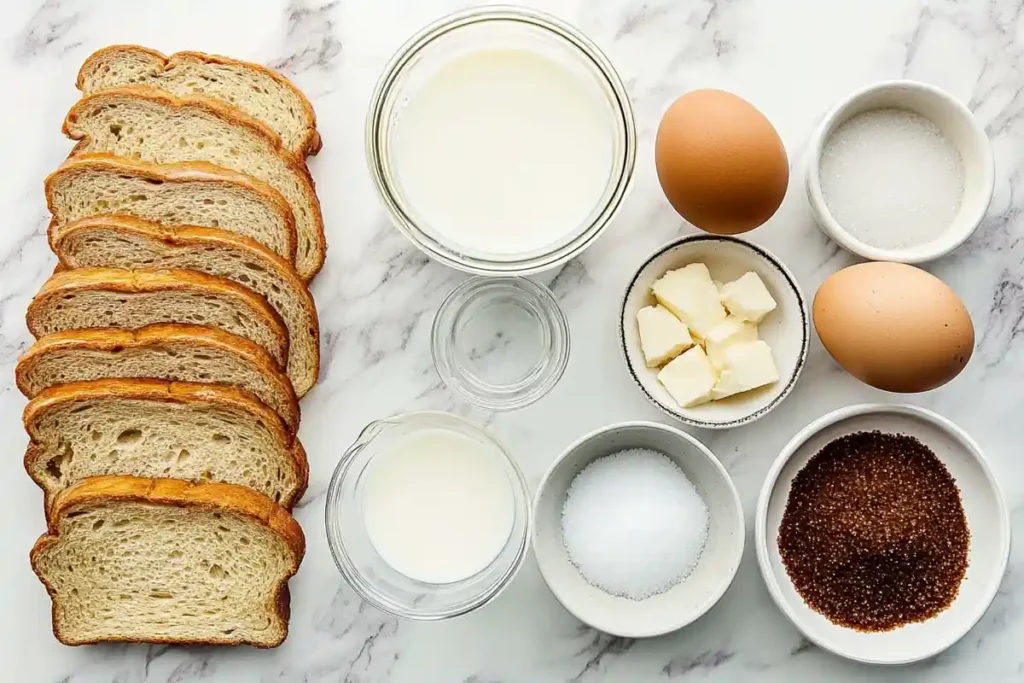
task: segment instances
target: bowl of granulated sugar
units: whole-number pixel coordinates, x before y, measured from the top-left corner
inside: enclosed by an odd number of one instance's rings
[[[554,595],[568,611],[585,623],[601,631],[623,637],[649,637],[665,634],[690,624],[712,608],[730,586],[742,557],[745,532],[741,503],[730,476],[711,451],[689,434],[658,423],[633,422],[611,425],[581,437],[556,460],[539,485],[535,501],[534,549],[542,575]]]
[[[990,140],[967,106],[948,93],[925,83],[902,80],[877,83],[858,91],[834,107],[821,122],[809,148],[806,165],[806,191],[815,220],[824,233],[849,251],[871,260],[922,264],[950,253],[970,238],[985,216],[994,190],[994,165]]]

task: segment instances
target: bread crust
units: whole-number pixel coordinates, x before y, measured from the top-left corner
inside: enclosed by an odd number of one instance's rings
[[[286,509],[292,509],[304,494],[308,486],[309,466],[304,448],[292,432],[288,430],[277,413],[245,391],[232,386],[147,379],[97,379],[48,387],[31,399],[23,411],[23,424],[30,439],[24,458],[24,466],[30,477],[45,491],[44,483],[32,474],[31,464],[46,455],[45,445],[38,440],[37,421],[47,412],[67,404],[103,400],[144,400],[154,402],[183,404],[200,403],[221,406],[249,413],[261,421],[280,443],[285,446],[293,463],[298,483],[294,492],[279,504]],[[47,501],[45,508],[48,516],[52,501]]]
[[[64,226],[56,242],[52,247],[63,265],[74,269],[75,264],[71,263],[64,247],[65,240],[74,236],[76,232],[99,228],[121,233],[131,233],[157,240],[172,248],[215,245],[245,252],[284,279],[290,281],[294,292],[299,295],[299,302],[309,323],[304,329],[294,330],[289,327],[282,314],[275,309],[287,330],[289,338],[289,350],[292,354],[300,348],[296,343],[297,335],[309,335],[312,340],[313,351],[312,355],[313,365],[312,376],[307,378],[296,378],[290,374],[297,396],[301,399],[316,383],[320,366],[319,340],[320,336],[318,316],[314,300],[307,287],[288,262],[260,243],[250,238],[223,229],[188,226],[166,226],[128,216],[105,216],[80,219]]]
[[[294,215],[289,204],[280,192],[271,186],[250,176],[203,161],[181,162],[169,164],[159,164],[117,156],[104,152],[90,152],[71,156],[46,178],[44,183],[47,206],[52,214],[57,214],[54,198],[54,187],[65,175],[94,170],[128,174],[161,182],[187,184],[193,182],[210,182],[241,187],[262,197],[278,213],[288,232],[285,236],[287,253],[282,255],[290,262],[294,263],[297,238]],[[51,249],[55,247],[68,223],[58,221],[56,217],[50,221],[47,231],[48,239]]]
[[[309,100],[304,94],[292,81],[275,70],[256,63],[194,51],[181,51],[168,56],[156,50],[135,44],[119,44],[101,48],[87,57],[79,71],[76,80],[76,87],[84,93],[84,83],[87,73],[92,67],[93,63],[111,53],[127,51],[133,51],[142,53],[149,57],[161,71],[167,71],[173,68],[178,62],[190,59],[205,63],[244,67],[254,70],[270,78],[291,91],[296,95],[302,106],[305,117],[308,122],[301,147],[296,152],[305,155],[316,155],[322,147],[322,140],[317,128],[315,112]]]
[[[188,343],[210,347],[238,355],[260,370],[266,378],[274,384],[278,392],[285,400],[284,414],[278,413],[292,435],[297,431],[300,414],[298,402],[289,380],[275,365],[265,349],[249,340],[211,327],[173,323],[163,323],[144,327],[137,330],[125,330],[105,328],[61,331],[42,337],[19,358],[15,370],[16,384],[25,397],[34,398],[27,385],[27,377],[37,359],[50,352],[74,349],[86,349],[110,352],[128,348],[140,348],[172,342]],[[236,391],[244,393],[255,401],[260,400],[243,389],[235,387]]]
[[[244,286],[223,278],[214,277],[197,271],[181,269],[146,269],[130,270],[114,268],[80,268],[55,272],[42,286],[29,305],[26,314],[26,322],[29,330],[37,340],[45,334],[39,323],[39,308],[51,298],[74,292],[91,291],[106,291],[131,294],[177,291],[194,292],[200,290],[236,300],[267,322],[274,332],[277,342],[274,349],[268,349],[280,369],[286,366],[289,340],[287,328],[277,312],[265,299]]]
[[[95,643],[102,640],[71,641],[63,636],[60,629],[55,587],[47,581],[39,565],[42,555],[59,542],[60,524],[66,514],[86,506],[114,502],[136,502],[196,509],[213,512],[223,511],[248,517],[268,527],[282,538],[293,554],[294,562],[280,582],[274,599],[276,611],[282,625],[281,639],[265,643],[251,643],[260,648],[276,647],[287,637],[290,608],[290,597],[286,583],[298,570],[305,552],[305,539],[301,528],[286,510],[266,497],[243,486],[218,483],[193,483],[172,479],[151,479],[115,475],[89,478],[63,491],[55,497],[46,533],[37,540],[30,553],[30,564],[52,599],[52,621],[54,635],[60,642],[71,645]],[[225,639],[142,639],[106,637],[101,642],[143,642],[204,645],[209,644],[243,644],[248,641]]]
[[[231,125],[241,126],[264,139],[305,184],[313,216],[314,263],[309,274],[309,280],[323,267],[327,249],[321,208],[315,189],[315,183],[304,161],[284,146],[279,136],[263,123],[238,109],[212,97],[201,95],[178,97],[154,87],[135,85],[99,91],[84,96],[74,104],[65,119],[62,128],[65,135],[71,139],[79,141],[72,152],[72,157],[85,150],[89,143],[86,132],[74,129],[80,114],[98,102],[131,98],[142,99],[178,109],[194,109],[204,115],[213,116]]]

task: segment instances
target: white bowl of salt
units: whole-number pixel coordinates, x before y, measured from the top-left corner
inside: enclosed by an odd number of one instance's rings
[[[741,502],[731,478],[716,456],[695,438],[675,428],[652,422],[626,422],[602,428],[578,439],[551,466],[538,487],[534,505],[533,546],[540,570],[552,593],[567,610],[587,625],[613,635],[635,638],[661,635],[689,625],[713,607],[731,584],[742,558],[745,532]]]
[[[921,263],[947,255],[970,238],[985,216],[994,190],[994,163],[989,138],[969,109],[952,95],[936,87],[915,81],[901,80],[878,83],[859,90],[834,107],[819,125],[808,152],[806,164],[806,191],[814,217],[822,231],[850,252],[870,260]]]

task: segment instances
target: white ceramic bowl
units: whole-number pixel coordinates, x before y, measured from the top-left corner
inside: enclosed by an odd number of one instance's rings
[[[628,422],[605,427],[582,437],[557,458],[541,481],[535,498],[533,546],[542,575],[554,595],[565,608],[584,623],[609,634],[631,638],[656,636],[682,628],[699,618],[717,602],[732,582],[741,560],[745,536],[744,517],[738,493],[726,470],[712,453],[695,438],[675,428],[648,422]],[[589,584],[570,561],[562,540],[561,513],[569,485],[580,471],[593,460],[631,448],[645,448],[661,452],[675,461],[694,485],[709,508],[710,524],[708,540],[696,567],[686,579],[664,593],[639,601],[611,595]]]
[[[792,390],[805,364],[810,338],[810,316],[801,290],[793,274],[773,255],[763,248],[734,237],[697,234],[681,238],[660,248],[646,259],[631,279],[622,302],[619,329],[621,345],[630,374],[647,398],[667,414],[695,427],[717,429],[736,427],[755,421],[776,407]],[[696,262],[705,262],[714,280],[729,282],[752,270],[761,278],[778,305],[758,326],[759,336],[771,346],[780,379],[772,385],[692,408],[682,408],[656,379],[658,370],[646,367],[640,343],[636,315],[641,308],[656,303],[649,287],[666,272]]]
[[[898,80],[878,83],[859,90],[837,105],[826,115],[813,137],[806,160],[806,190],[812,212],[821,230],[847,250],[869,260],[920,263],[936,259],[951,252],[965,242],[975,231],[986,214],[994,189],[994,163],[990,142],[984,130],[967,107],[948,93],[934,86],[914,81]],[[867,244],[847,232],[830,213],[824,199],[820,182],[820,160],[824,145],[839,126],[856,115],[878,108],[896,108],[912,111],[934,122],[959,150],[964,167],[964,194],[959,213],[945,233],[929,243],[905,249],[882,249]]]
[[[955,643],[978,622],[994,599],[1006,569],[1010,550],[1010,520],[1004,497],[979,447],[963,430],[939,415],[915,406],[870,404],[845,407],[828,414],[807,426],[788,443],[772,466],[761,491],[755,517],[755,542],[759,565],[770,594],[781,610],[810,641],[835,654],[858,661],[876,664],[905,664],[934,656]],[[836,625],[808,607],[797,593],[781,561],[777,540],[779,529],[793,479],[813,455],[831,441],[846,434],[874,430],[911,435],[929,447],[948,469],[958,485],[971,536],[967,571],[954,604],[931,620],[880,633],[865,633]]]

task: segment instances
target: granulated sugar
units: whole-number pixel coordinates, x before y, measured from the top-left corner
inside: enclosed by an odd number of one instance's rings
[[[562,512],[563,541],[571,561],[589,583],[611,594],[636,600],[641,600],[665,591],[686,578],[697,564],[707,539],[709,524],[708,508],[693,485],[679,467],[665,455],[651,450],[631,449],[601,458],[591,463],[578,474],[569,487]]]
[[[950,227],[960,208],[964,187],[963,163],[958,150],[934,123],[919,114],[905,110],[888,108],[867,111],[842,124],[826,142],[820,161],[820,181],[825,203],[838,224],[863,243],[879,248],[895,249],[923,245],[939,237]]]

